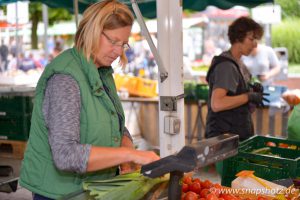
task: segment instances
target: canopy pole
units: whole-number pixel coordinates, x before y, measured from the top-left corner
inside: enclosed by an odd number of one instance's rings
[[[158,25],[157,29],[158,37],[158,50],[169,74],[168,79],[162,83],[159,83],[159,94],[160,98],[159,105],[160,109],[164,104],[163,97],[176,97],[183,96],[183,52],[182,29],[182,0],[157,0],[157,18]],[[185,144],[184,102],[184,98],[175,98],[177,99],[174,103],[177,109],[171,111],[159,110],[159,130],[160,152],[160,156],[163,157],[179,152]]]
[[[47,46],[48,40],[48,9],[47,5],[43,4],[42,7],[42,14],[44,26],[44,52],[45,58],[48,62],[49,55],[48,44]]]
[[[161,58],[155,46],[148,30],[142,15],[138,6],[136,0],[131,0],[133,10],[137,18],[137,20],[141,28],[141,31],[142,33],[145,37],[147,41],[155,59],[159,69],[161,81],[162,83],[168,77],[168,73],[164,66]]]
[[[16,40],[15,38],[16,42],[16,66],[18,70],[19,64],[19,57],[20,51],[19,46],[20,48],[19,39],[19,21],[18,17],[19,19],[18,12],[18,2],[19,1],[15,2],[15,10],[16,14],[15,12],[16,16],[15,14],[16,20],[16,29],[15,36]]]
[[[76,29],[78,29],[78,15],[79,11],[78,6],[78,0],[73,0],[73,10],[74,8],[75,21]]]

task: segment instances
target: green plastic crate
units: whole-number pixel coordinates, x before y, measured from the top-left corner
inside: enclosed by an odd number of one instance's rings
[[[209,86],[206,84],[200,84],[195,82],[189,81],[191,82],[187,81],[184,84],[184,88],[185,100],[192,101],[205,100],[205,102],[208,98]]]
[[[32,112],[33,106],[33,97],[29,96],[21,96],[7,95],[3,95],[5,96],[0,96],[0,115],[3,116],[13,114],[21,114],[21,115],[25,114],[29,114]]]
[[[238,155],[235,156],[228,159],[224,160],[223,164],[222,179],[222,185],[227,186],[231,186],[231,182],[236,178],[235,175],[239,172],[243,170],[250,170],[255,171],[255,175],[261,178],[271,181],[279,179],[294,178],[300,176],[300,142],[277,138],[271,137],[259,136],[255,136],[243,142],[239,145]],[[269,142],[275,143],[276,147],[270,147],[270,152],[273,155],[266,155],[254,153],[252,152],[255,150],[266,147]],[[290,145],[290,148],[283,148],[278,146]]]
[[[196,82],[190,81],[185,81],[184,84],[184,88],[185,100],[188,101],[197,101],[196,92]]]
[[[23,115],[14,115],[0,116],[0,139],[5,140],[20,140],[24,141],[28,140],[31,122],[31,114],[27,114]]]
[[[209,86],[206,84],[197,84],[196,87],[196,96],[198,100],[203,100],[207,101],[208,100],[209,92]]]

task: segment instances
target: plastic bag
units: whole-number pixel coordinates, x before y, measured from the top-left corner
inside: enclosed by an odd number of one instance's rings
[[[289,118],[288,123],[288,139],[293,140],[300,141],[300,125],[299,121],[300,117],[300,104],[296,105],[298,106],[295,106]]]

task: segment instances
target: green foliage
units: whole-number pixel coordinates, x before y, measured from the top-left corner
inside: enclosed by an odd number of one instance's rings
[[[281,6],[282,10],[282,16],[283,18],[294,17],[300,17],[300,4],[299,0],[275,0],[275,2]]]
[[[66,20],[71,20],[72,18],[72,16],[66,9],[62,8],[52,8],[48,7],[48,11],[49,25],[53,25],[54,23],[54,22]],[[32,21],[34,16],[38,16],[38,20],[41,21],[42,21],[42,4],[38,2],[31,2],[29,6],[30,19],[31,19]]]
[[[289,62],[294,63],[300,63],[300,28],[299,30],[300,23],[300,19],[298,18],[286,18],[286,19],[282,21],[282,23],[273,26],[272,29],[272,46],[275,47],[285,47],[288,49],[289,61]]]
[[[40,21],[42,21],[42,3],[36,2],[30,2],[29,7],[30,18],[32,25],[32,30],[31,28],[32,33],[31,37],[32,49],[37,49],[38,45],[37,28],[39,20]],[[52,25],[56,22],[63,20],[68,20],[72,19],[72,15],[65,9],[63,8],[48,8],[48,17],[49,25]]]

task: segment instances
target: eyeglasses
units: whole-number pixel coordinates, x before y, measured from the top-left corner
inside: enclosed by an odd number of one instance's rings
[[[116,41],[112,39],[106,34],[103,32],[102,33],[105,37],[111,44],[112,45],[116,47],[120,47],[124,50],[130,49],[130,45],[127,43],[121,43],[118,41]]]

